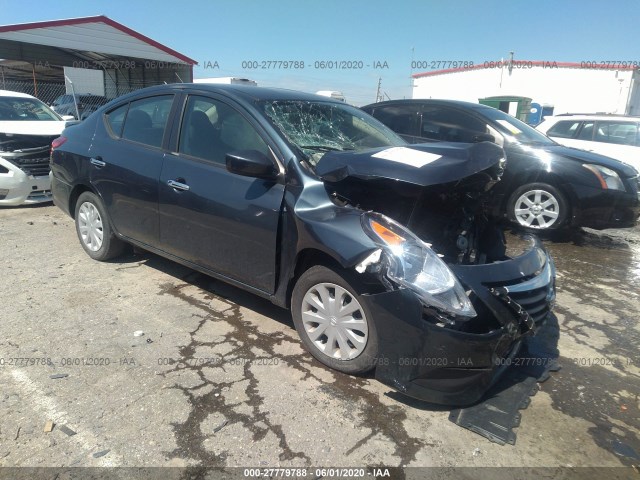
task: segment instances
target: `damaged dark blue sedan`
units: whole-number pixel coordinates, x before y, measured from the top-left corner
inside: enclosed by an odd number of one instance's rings
[[[412,397],[435,403],[465,405],[479,400],[521,344],[550,313],[555,298],[555,273],[552,259],[533,236],[523,254],[508,258],[504,234],[488,213],[486,197],[504,171],[504,151],[492,143],[410,145],[363,111],[330,99],[291,91],[252,87],[180,84],[147,88],[112,101],[78,125],[66,129],[52,145],[52,189],[55,203],[74,218],[81,246],[95,260],[107,260],[121,253],[126,244],[135,245],[247,290],[291,310],[296,329],[307,350],[324,365],[355,375],[375,368],[378,380]]]

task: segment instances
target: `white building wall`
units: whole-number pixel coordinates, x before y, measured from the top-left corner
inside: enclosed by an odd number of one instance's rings
[[[535,66],[531,68],[513,68],[510,75],[506,67],[471,70],[414,78],[413,98],[433,98],[462,100],[477,103],[480,98],[495,96],[509,95],[529,97],[534,102],[555,107],[554,114],[575,112],[627,113],[627,102],[631,100],[630,90],[632,82],[633,71],[625,71],[558,67],[554,68]]]

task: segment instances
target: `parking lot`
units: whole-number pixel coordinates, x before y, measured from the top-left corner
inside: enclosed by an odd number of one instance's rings
[[[149,253],[136,252],[109,263],[94,262],[80,248],[72,220],[51,204],[41,206],[0,210],[0,279],[2,296],[0,350],[0,466],[66,467],[71,466],[242,466],[265,467],[290,466],[529,467],[620,467],[615,474],[625,479],[640,462],[640,359],[638,355],[640,296],[640,229],[600,233],[583,231],[569,239],[546,241],[558,268],[557,315],[561,371],[552,373],[522,413],[515,445],[498,445],[449,421],[449,409],[403,398],[370,377],[353,377],[324,368],[302,349],[288,312],[256,297]],[[48,420],[55,424],[51,433],[42,431]]]

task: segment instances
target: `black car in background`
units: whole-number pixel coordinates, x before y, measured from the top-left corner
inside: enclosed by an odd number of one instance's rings
[[[75,102],[74,100],[74,96],[70,94],[66,94],[58,97],[51,105],[52,109],[61,116],[72,116],[77,120],[83,120],[100,107],[104,105],[108,102],[107,98],[103,96],[89,94],[75,95]],[[77,104],[77,111],[76,108],[76,102]]]
[[[362,107],[364,111],[372,115],[411,143],[438,142],[473,142],[490,141],[504,147],[508,164],[502,180],[494,189],[495,215],[506,216],[511,222],[526,228],[538,230],[550,230],[570,226],[585,226],[598,229],[635,226],[640,212],[640,182],[636,169],[604,156],[560,145],[521,121],[495,108],[461,101],[417,99],[381,102]]]
[[[478,400],[521,346],[521,340],[549,316],[555,297],[555,266],[540,242],[531,235],[522,253],[509,259],[501,230],[486,215],[485,197],[503,173],[504,151],[490,142],[411,147],[393,132],[361,110],[331,99],[292,91],[228,85],[178,84],[147,88],[114,100],[52,143],[52,188],[55,204],[74,218],[80,243],[90,257],[104,261],[119,254],[127,242],[254,293],[291,310],[296,329],[308,351],[322,363],[345,373],[361,373],[375,368],[377,379],[407,395],[437,403],[468,404]]]

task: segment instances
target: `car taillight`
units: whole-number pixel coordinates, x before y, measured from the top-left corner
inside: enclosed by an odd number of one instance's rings
[[[57,148],[59,147],[67,141],[67,138],[63,136],[62,136],[53,140],[51,144],[51,148],[52,150]]]
[[[52,154],[54,150],[64,144],[67,140],[67,138],[63,136],[60,136],[52,141],[51,145],[50,154]]]

